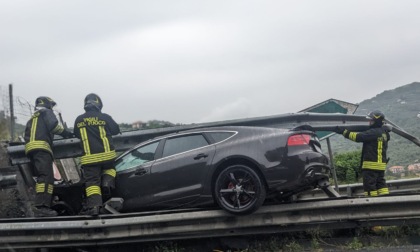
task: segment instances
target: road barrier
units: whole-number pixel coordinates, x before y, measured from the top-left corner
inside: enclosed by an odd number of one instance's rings
[[[420,217],[420,195],[396,196],[323,200],[264,206],[252,215],[242,216],[236,216],[221,210],[193,211],[169,213],[159,212],[112,215],[104,215],[97,218],[82,216],[64,218],[58,217],[35,219],[30,218],[22,219],[6,219],[0,220],[0,249],[39,248],[104,245],[139,242],[214,237],[285,232],[322,228],[334,229],[375,225],[398,225],[419,223]]]

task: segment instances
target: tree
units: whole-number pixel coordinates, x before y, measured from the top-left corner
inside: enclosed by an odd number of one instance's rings
[[[337,176],[338,181],[344,183],[354,183],[358,181],[359,175],[361,173],[361,169],[360,165],[361,161],[361,150],[354,151],[336,154],[334,156],[334,165],[336,170]]]
[[[6,140],[10,140],[9,137],[10,139],[8,120],[2,117],[0,117],[0,140],[4,141]]]

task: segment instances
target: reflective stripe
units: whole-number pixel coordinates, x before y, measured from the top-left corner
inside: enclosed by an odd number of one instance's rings
[[[47,188],[48,188],[46,191],[46,183],[36,183],[35,189],[36,193],[43,193],[47,192],[49,194],[53,194],[53,186],[52,184],[48,184]]]
[[[35,141],[36,129],[37,127],[38,117],[34,117],[32,121],[31,131],[30,142],[31,142]]]
[[[378,196],[378,191],[374,190],[376,191],[369,191],[371,192],[366,191],[364,192],[364,196],[370,196],[374,197]]]
[[[80,128],[80,132],[81,138],[83,145],[84,151],[86,155],[90,155],[90,151],[89,142],[87,135],[86,128]]]
[[[363,161],[362,165],[362,169],[366,169],[379,170],[385,170],[386,166],[386,163],[381,163],[369,161]]]
[[[50,146],[47,142],[43,141],[31,141],[25,145],[25,152],[26,154],[30,151],[37,149],[41,149],[46,150],[51,153],[52,153],[52,150]]]
[[[49,194],[53,194],[53,185],[52,184],[48,184],[48,189],[47,193]]]
[[[383,144],[382,138],[378,138],[378,148],[377,150],[378,154],[378,158],[377,156],[378,163],[381,163],[382,162],[382,158]]]
[[[116,177],[116,170],[114,169],[106,169],[108,170],[104,170],[103,173],[104,174],[106,174],[112,177]]]
[[[382,189],[378,189],[378,194],[381,195],[385,195],[389,194],[389,189],[387,188],[380,188]]]
[[[112,151],[105,153],[101,153],[86,155],[81,157],[81,164],[86,164],[97,163],[105,161],[107,161],[115,159],[117,155],[114,149],[113,151]]]
[[[44,193],[45,191],[45,183],[36,183],[36,193]]]
[[[356,138],[358,133],[354,132],[350,132],[349,137],[350,140],[355,141],[356,141]]]
[[[106,131],[104,127],[105,126],[99,126],[99,128],[100,136],[103,142],[104,152],[110,152],[110,145],[108,139],[106,135]]]
[[[98,186],[90,186],[86,188],[86,196],[89,197],[96,194],[99,195],[101,195],[101,188]]]
[[[52,131],[52,133],[57,134],[61,134],[64,130],[64,129],[59,123]]]

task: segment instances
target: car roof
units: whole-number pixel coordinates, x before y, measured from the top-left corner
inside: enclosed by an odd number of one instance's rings
[[[199,128],[184,130],[173,133],[158,137],[156,137],[156,139],[161,138],[165,138],[178,135],[197,132],[197,133],[201,132],[218,131],[246,131],[250,130],[263,131],[271,131],[275,130],[280,131],[288,131],[288,129],[273,128],[256,126],[216,126],[214,127],[207,127]]]

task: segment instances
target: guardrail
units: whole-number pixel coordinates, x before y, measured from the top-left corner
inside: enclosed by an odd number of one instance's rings
[[[14,186],[17,184],[16,175],[16,168],[14,167],[3,167],[1,168],[0,177],[0,188],[6,188]]]
[[[160,136],[167,134],[185,130],[207,127],[228,126],[253,126],[283,128],[292,128],[303,125],[309,125],[316,127],[320,130],[323,128],[333,130],[335,125],[344,125],[351,128],[362,130],[368,128],[368,121],[365,116],[349,115],[344,114],[318,113],[297,113],[293,114],[287,114],[271,116],[242,119],[196,124],[185,125],[163,128],[140,130],[124,132],[114,137],[114,144],[117,151],[124,151],[141,142]],[[80,156],[82,152],[79,139],[62,139],[54,141],[53,151],[56,159],[76,157]],[[24,164],[29,162],[29,159],[26,157],[23,144],[18,144],[7,147],[7,151],[12,165]]]
[[[410,179],[390,180],[386,182],[392,195],[410,193],[420,193],[420,178],[414,178]],[[359,183],[354,184],[340,185],[335,190],[343,197],[359,197],[364,195],[363,184]],[[298,194],[294,196],[294,200],[298,201],[299,200],[328,199],[328,197],[323,191],[319,189],[308,191]]]
[[[248,216],[237,216],[229,214],[221,210],[200,211],[176,213],[143,215],[141,213],[104,216],[98,218],[78,217],[64,219],[59,217],[39,219],[0,220],[0,248],[4,249],[19,248],[41,248],[102,245],[152,241],[213,237],[295,231],[311,228],[337,228],[337,222],[340,228],[374,225],[412,224],[420,222],[420,195],[411,195],[409,196],[395,196],[364,198],[340,199],[294,203],[268,206],[264,206],[255,213]]]

